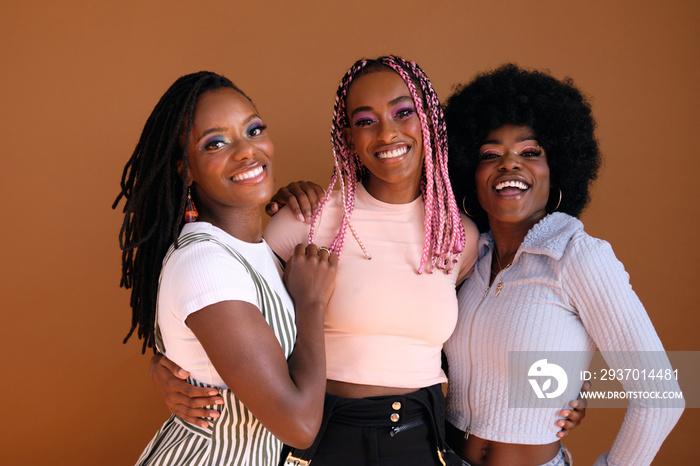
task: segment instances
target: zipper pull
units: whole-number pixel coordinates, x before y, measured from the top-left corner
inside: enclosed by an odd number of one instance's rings
[[[470,426],[468,426],[466,432],[465,430],[464,439],[468,439],[470,434]]]
[[[486,297],[490,289],[490,286],[488,286],[485,291],[483,297],[484,298]]]

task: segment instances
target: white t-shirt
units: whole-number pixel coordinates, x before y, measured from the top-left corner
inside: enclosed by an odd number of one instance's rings
[[[207,240],[176,249],[166,263],[161,276],[158,299],[158,321],[167,357],[184,369],[190,372],[192,378],[200,382],[222,388],[228,388],[209,360],[202,346],[185,322],[189,315],[213,304],[224,301],[245,301],[262,309],[254,282],[246,268],[221,245]],[[211,224],[204,222],[194,222],[184,226],[180,236],[190,233],[206,233],[232,248],[247,260],[258,273],[262,275],[282,301],[285,310],[294,322],[294,309],[292,301],[283,284],[281,266],[266,242],[248,243],[237,239]],[[292,324],[291,329],[278,330],[272,327],[287,357],[291,354],[296,335],[296,329]]]

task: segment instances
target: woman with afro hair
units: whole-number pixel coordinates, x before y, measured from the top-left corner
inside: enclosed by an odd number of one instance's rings
[[[444,346],[450,369],[447,402],[448,439],[456,451],[471,465],[547,466],[571,464],[550,419],[579,391],[580,380],[555,378],[557,365],[571,375],[587,369],[594,349],[600,349],[611,368],[670,369],[670,364],[647,313],[629,284],[629,277],[607,242],[587,235],[578,217],[590,199],[589,189],[601,162],[589,103],[569,78],[562,82],[543,72],[524,70],[510,63],[490,72],[479,75],[468,84],[457,89],[447,103],[445,113],[448,127],[450,176],[456,199],[482,232],[478,242],[478,257],[474,272],[458,292],[459,316],[455,332]],[[601,455],[595,465],[648,465],[681,415],[684,404],[631,398],[627,414],[611,450]],[[679,391],[676,380],[623,380],[626,392]]]

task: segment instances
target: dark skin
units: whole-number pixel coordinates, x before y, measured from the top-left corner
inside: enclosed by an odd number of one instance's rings
[[[279,189],[270,202],[266,205],[265,210],[268,215],[272,216],[278,212],[281,207],[286,205],[294,214],[297,219],[309,224],[325,193],[324,189],[316,183],[304,181],[297,181]]]
[[[368,172],[362,184],[373,198],[391,204],[403,204],[411,202],[421,195],[420,185],[423,166],[424,153],[420,123],[409,89],[401,77],[393,71],[382,70],[364,75],[354,80],[348,91],[346,99],[346,111],[351,125],[343,133],[348,146],[357,156]],[[407,394],[417,390],[410,388],[359,384],[328,379],[326,389],[328,393],[345,398],[360,398]]]
[[[283,278],[296,309],[297,340],[294,350],[287,360],[275,335],[258,308],[249,302],[232,300],[218,302],[191,313],[184,321],[201,344],[211,362],[228,387],[268,430],[285,443],[302,448],[308,447],[316,436],[321,420],[325,390],[325,350],[323,332],[323,321],[325,309],[334,287],[338,258],[312,245],[298,245],[286,268]],[[211,223],[237,239],[256,244],[262,240],[262,207],[273,190],[273,145],[255,108],[247,98],[235,90],[225,88],[202,94],[197,102],[189,145],[185,148],[188,155],[188,184],[196,195],[199,221]],[[204,425],[200,418],[196,423]]]
[[[528,127],[522,126],[505,125],[490,132],[480,149],[480,160],[476,173],[477,196],[482,207],[487,213],[495,245],[492,260],[491,287],[502,271],[509,266],[530,229],[545,216],[550,189],[550,173],[545,150],[539,146],[534,132]],[[559,441],[541,445],[529,445],[497,442],[464,433],[453,426],[449,426],[453,449],[472,466],[536,466],[546,463],[556,456],[560,448]],[[575,401],[573,413],[579,412],[576,408],[580,402]],[[562,417],[567,417],[562,411]]]
[[[206,421],[199,418],[204,417],[217,417],[219,412],[203,409],[204,406],[223,402],[214,391],[210,392],[206,389],[189,385],[183,380],[188,377],[188,373],[161,355],[157,355],[152,358],[149,368],[149,374],[163,397],[170,411],[178,415],[189,422],[206,426]],[[266,207],[266,212],[272,215],[285,205],[292,209],[296,216],[302,221],[310,220],[318,207],[325,192],[321,186],[315,183],[307,181],[298,181],[278,190]],[[581,399],[570,402],[571,408],[562,410],[559,415],[565,419],[559,419],[554,423],[561,429],[557,435],[561,438],[568,436],[572,429],[578,426],[586,414],[586,401]],[[458,449],[464,434],[453,427],[452,432],[448,424],[447,438],[448,442],[454,449]],[[586,384],[582,390],[588,390],[590,385]]]
[[[400,76],[392,71],[377,71],[356,79],[350,87],[346,100],[347,113],[353,121],[344,134],[347,143],[357,154],[369,171],[367,178],[363,181],[370,195],[384,202],[397,204],[411,202],[419,196],[423,157],[422,134],[420,124],[409,89]],[[163,395],[170,409],[188,421],[203,424],[196,417],[215,413],[205,410],[205,414],[195,409],[217,401],[215,397],[195,387],[182,387],[169,373],[173,368],[168,361],[164,364],[162,358],[157,357],[151,362],[150,375]],[[347,398],[362,398],[376,396],[407,394],[416,390],[399,387],[364,385],[332,380],[328,380],[325,387],[328,393]],[[312,211],[310,205],[303,205],[297,213],[299,220],[310,220]],[[206,395],[194,406],[189,403],[188,396],[198,394]],[[310,192],[317,203],[324,190],[312,188]],[[179,377],[186,378],[182,373]]]
[[[318,208],[325,192],[321,186],[313,182],[300,180],[278,190],[265,208],[266,212],[271,216],[284,206],[292,210],[297,218],[308,223]],[[571,409],[563,409],[559,415],[565,419],[557,420],[555,424],[562,429],[557,435],[561,438],[568,436],[572,429],[578,426],[585,416],[587,403],[583,398],[570,402]],[[581,391],[586,391],[590,389],[590,382],[585,382]],[[448,431],[448,444],[450,439]],[[460,436],[465,436],[463,431]]]
[[[323,313],[325,309],[328,283],[314,278],[320,275],[332,278],[337,267],[337,256],[329,257],[325,251],[319,253],[315,245],[304,246],[298,245],[285,273],[285,283],[294,299],[297,312],[297,339],[294,351],[287,362],[274,334],[258,309],[250,303],[239,301],[225,301],[207,307],[190,315],[185,322],[201,342],[210,359],[228,386],[268,429],[285,443],[303,448],[308,447],[315,437],[320,425],[325,387],[325,361],[323,343]],[[216,394],[216,389],[197,387],[175,377],[177,382],[176,397],[185,402],[185,395]],[[186,378],[189,374],[163,356],[159,355],[151,359],[150,372],[168,365],[179,375]],[[174,409],[166,395],[166,402],[171,410],[187,421],[205,427],[208,421],[181,412],[178,403]],[[224,404],[220,396],[209,396],[204,404]],[[218,411],[204,410],[203,416],[218,418]],[[203,398],[194,398],[196,406],[201,407]],[[312,288],[318,288],[316,296],[308,292]]]
[[[219,417],[219,411],[205,409],[205,406],[223,404],[223,400],[215,389],[194,386],[184,381],[191,375],[163,355],[158,354],[152,357],[149,364],[149,376],[165,401],[166,405],[170,411],[190,423],[204,427],[209,423],[203,417],[215,418]],[[325,192],[321,186],[312,182],[299,181],[279,189],[265,208],[268,215],[272,216],[283,206],[288,205],[300,221],[310,222],[315,211],[318,207]]]
[[[360,158],[365,157],[370,171],[368,179],[363,181],[372,196],[390,203],[408,203],[420,194],[420,164],[410,164],[418,159],[422,159],[422,153],[416,154],[418,136],[415,132],[411,114],[398,106],[409,90],[396,74],[398,81],[393,83],[394,72],[379,72],[366,75],[357,80],[349,90],[347,103],[348,115],[356,115],[355,109],[362,109],[356,126],[350,126],[345,135],[348,145],[359,152]],[[183,379],[188,376],[184,373],[177,374],[179,368],[157,355],[151,362],[150,375],[163,395],[170,410],[191,422],[205,422],[197,417],[217,414],[201,407],[217,402],[206,390],[185,385],[171,374]],[[324,193],[320,187],[311,183],[299,182],[279,191],[267,206],[268,213],[275,213],[282,204],[289,204],[299,221],[310,221]],[[326,389],[329,393],[348,398],[359,398],[409,393],[414,390],[392,387],[361,385],[329,380]],[[580,422],[584,413],[578,406],[577,402],[573,402],[572,409],[562,410],[562,419],[555,422],[562,430],[558,435],[563,437]],[[404,157],[382,158],[376,155],[388,151],[404,148],[409,147]],[[387,88],[381,93],[371,92],[383,86]],[[362,92],[364,83],[368,83],[367,93]],[[370,169],[376,166],[376,174]],[[395,164],[395,171],[390,164]],[[404,170],[406,166],[413,168]]]

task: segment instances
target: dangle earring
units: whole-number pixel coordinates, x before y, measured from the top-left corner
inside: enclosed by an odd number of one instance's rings
[[[199,215],[191,196],[191,191],[188,186],[188,191],[184,219],[186,223],[191,223],[196,221]]]

